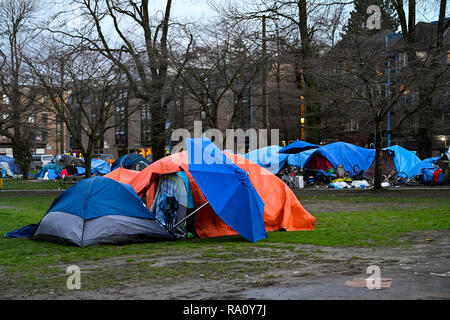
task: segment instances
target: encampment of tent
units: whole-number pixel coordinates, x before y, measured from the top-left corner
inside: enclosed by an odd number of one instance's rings
[[[138,154],[134,153],[130,153],[121,157],[115,161],[113,163],[111,166],[111,170],[115,170],[120,167],[127,169],[135,170],[140,171],[142,170],[150,164],[151,164],[151,161],[150,161]]]
[[[130,186],[104,177],[92,177],[79,182],[61,194],[53,203],[37,227],[31,238],[37,240],[67,243],[79,246],[84,246],[109,243],[121,243],[151,241],[157,239],[175,239],[155,218]]]
[[[266,231],[285,230],[289,231],[304,230],[313,230],[316,219],[304,209],[293,192],[283,181],[261,166],[235,154],[225,153],[228,158],[241,169],[248,173],[248,178],[262,200],[264,204],[263,214],[264,224]],[[148,206],[152,206],[158,189],[158,182],[161,176],[182,171],[186,173],[192,193],[195,208],[198,209],[208,201],[189,170],[188,156],[186,151],[165,157],[153,163],[141,172],[129,183],[141,198],[145,198]],[[196,213],[194,222],[196,234],[202,238],[233,235],[238,233],[224,222],[214,211],[210,205],[207,205]],[[212,172],[209,179],[220,179],[220,172]],[[217,190],[217,195],[220,196],[222,190]]]

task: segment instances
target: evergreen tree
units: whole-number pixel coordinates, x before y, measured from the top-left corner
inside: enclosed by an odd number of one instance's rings
[[[367,26],[367,20],[373,13],[367,13],[368,7],[372,5],[376,5],[380,8],[381,14],[381,30],[389,29],[396,33],[399,26],[399,21],[391,0],[356,0],[354,4],[354,8],[347,23],[344,27],[345,34],[352,33],[375,33],[380,30],[374,29],[370,30]]]

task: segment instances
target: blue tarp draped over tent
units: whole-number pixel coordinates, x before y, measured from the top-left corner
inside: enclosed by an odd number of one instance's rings
[[[16,167],[15,160],[14,158],[8,156],[0,155],[0,162],[4,162],[8,163],[10,169],[13,174],[18,174],[18,168]]]
[[[61,167],[53,163],[49,163],[42,168],[40,170],[34,177],[35,178],[42,178],[44,177],[46,172],[48,172],[48,177],[50,181],[50,179],[54,179],[59,176],[60,176],[62,169]]]
[[[408,178],[412,178],[415,176],[413,170],[416,165],[421,162],[420,158],[419,158],[412,152],[408,150],[397,145],[389,147],[382,149],[385,150],[391,150],[395,153],[394,158],[394,162],[398,173],[403,172],[407,174]]]
[[[283,148],[280,146],[272,145],[274,146],[270,146],[248,152],[245,156],[245,158],[263,167],[268,170],[274,174],[278,173],[288,160],[290,154],[283,154],[278,152]]]
[[[91,173],[96,175],[100,175],[102,176],[111,172],[111,168],[109,164],[105,161],[100,159],[91,159]],[[86,170],[85,168],[81,167],[77,167],[78,174],[80,175],[85,174]]]
[[[440,160],[441,156],[436,156],[438,157],[433,157],[423,160],[418,163],[410,170],[411,174],[412,175],[408,175],[409,178],[412,178],[422,173],[422,169],[424,168],[428,168],[439,167],[436,165],[434,165],[434,162],[436,162]]]
[[[127,169],[131,169],[137,162],[143,162],[147,164],[147,165],[152,163],[150,161],[138,154],[134,153],[130,153],[121,157],[115,161],[114,162],[111,167],[112,171],[120,167],[121,166]]]
[[[306,162],[305,166],[309,166],[308,165],[313,156],[317,154],[322,156],[325,158],[335,167],[342,165],[346,171],[354,172],[354,166],[357,165],[361,169],[365,171],[370,167],[375,158],[375,149],[371,149],[365,148],[348,143],[342,142],[335,142],[321,147],[317,149],[315,149],[313,154],[309,158]]]

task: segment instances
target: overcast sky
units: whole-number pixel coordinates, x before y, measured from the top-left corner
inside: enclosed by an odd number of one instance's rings
[[[208,4],[208,0],[173,0],[172,5],[172,12],[171,14],[172,18],[176,19],[192,21],[203,21],[215,18],[216,12]],[[426,0],[418,2],[417,15],[417,22],[423,21],[426,22],[436,21],[438,18],[439,7],[438,0]],[[46,2],[51,4],[49,9],[46,5],[45,8],[46,12],[54,12],[61,8],[64,10],[69,10],[74,7],[69,5],[71,1],[67,0],[43,0],[42,2]],[[164,11],[166,3],[166,0],[150,0],[152,12],[154,13],[158,10]],[[209,0],[215,3],[224,3],[231,2],[240,3],[236,0]],[[350,6],[347,10],[351,11]],[[447,9],[450,11],[450,5]]]

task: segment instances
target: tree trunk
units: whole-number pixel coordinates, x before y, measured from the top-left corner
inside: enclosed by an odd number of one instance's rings
[[[420,113],[419,118],[419,126],[417,134],[418,154],[419,158],[424,159],[432,157],[432,146],[433,140],[432,136],[433,120],[433,114],[424,110]]]
[[[440,7],[438,24],[438,28],[437,45],[438,48],[442,48],[443,46],[443,41],[445,29],[445,17],[447,1],[449,0],[441,0],[440,3]]]
[[[87,178],[91,177],[92,173],[91,163],[92,158],[92,154],[89,152],[83,155],[85,160],[84,161],[86,165],[86,171],[85,175]]]
[[[375,123],[376,127],[376,132],[375,147],[376,151],[375,158],[375,167],[374,186],[374,190],[380,190],[382,189],[381,185],[382,181],[382,172],[381,168],[382,164],[382,121],[377,119]]]
[[[163,86],[158,84],[158,85],[153,86],[152,94],[151,107],[151,134],[152,156],[153,161],[157,161],[165,156],[165,147],[166,141],[165,126],[167,118],[167,110],[166,106],[162,104],[162,94]]]

